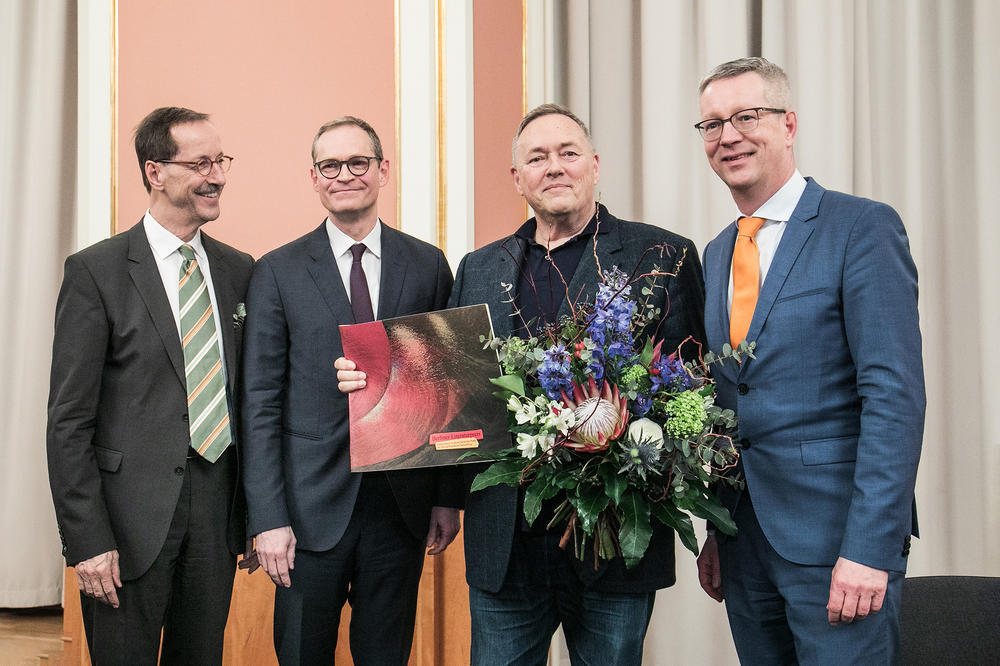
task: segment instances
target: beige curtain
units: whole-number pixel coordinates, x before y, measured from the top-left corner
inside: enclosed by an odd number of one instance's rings
[[[4,324],[0,329],[0,442],[3,451],[0,469],[0,534],[4,534],[3,565],[0,569],[0,607],[27,607],[61,603],[63,563],[49,490],[45,457],[45,419],[54,307],[61,276],[61,263],[71,248],[74,220],[74,193],[76,150],[76,3],[71,0],[5,0],[0,6],[0,173],[0,291],[4,296]]]
[[[697,82],[714,64],[753,53],[753,44],[789,72],[799,121],[796,151],[799,168],[826,187],[887,201],[903,215],[920,275],[920,308],[928,407],[917,493],[922,538],[913,545],[908,574],[1000,575],[1000,399],[989,382],[1000,376],[1000,363],[990,332],[1000,330],[1000,302],[993,288],[1000,280],[1000,230],[986,214],[1000,210],[997,113],[1000,95],[996,72],[1000,47],[992,31],[1000,22],[1000,4],[992,0],[935,1],[833,0],[800,3],[793,0],[630,0],[557,0],[557,75],[559,99],[589,121],[601,159],[601,199],[619,216],[659,224],[689,237],[701,248],[737,213],[728,192],[709,167],[693,124],[698,119]],[[723,608],[705,596],[697,585],[693,556],[678,548],[678,585],[659,593],[646,644],[646,664],[737,664]],[[569,664],[563,648],[557,643],[549,661]]]

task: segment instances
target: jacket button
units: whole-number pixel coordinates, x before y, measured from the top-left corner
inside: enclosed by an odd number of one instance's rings
[[[174,471],[176,475],[183,475],[184,471],[183,467],[177,466]]]
[[[743,449],[747,449],[751,448],[751,441],[747,438],[741,438],[739,442],[740,448]]]
[[[182,420],[185,422],[189,422],[189,415],[186,411],[182,416]]]
[[[741,383],[737,386],[737,390],[740,395],[745,395],[749,392],[749,388],[747,384],[743,383]]]

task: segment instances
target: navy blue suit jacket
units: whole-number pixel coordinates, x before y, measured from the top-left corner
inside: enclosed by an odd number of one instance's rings
[[[915,532],[914,485],[922,438],[925,398],[917,308],[917,276],[902,223],[895,211],[885,204],[826,190],[810,179],[785,230],[762,287],[746,339],[756,342],[755,358],[713,369],[719,393],[718,404],[737,411],[744,472],[759,522],[772,547],[785,559],[804,565],[832,565],[841,557],[883,570],[905,571],[904,538]],[[728,287],[737,228],[734,222],[706,247],[704,261],[707,299],[705,321],[709,347],[717,352],[729,340]],[[724,498],[733,509],[739,494],[726,490]]]
[[[659,327],[658,336],[664,340],[663,350],[673,350],[689,336],[704,341],[701,317],[704,305],[704,292],[697,250],[689,240],[658,227],[620,220],[611,215],[604,206],[599,206],[599,224],[607,233],[598,235],[596,254],[588,246],[569,282],[568,293],[580,303],[593,302],[599,284],[598,263],[605,272],[616,266],[629,273],[637,267],[643,272],[651,271],[654,263],[664,270],[671,270],[683,251],[686,257],[677,277],[666,279],[665,290],[657,291],[655,303],[666,315]],[[502,586],[509,565],[514,536],[522,510],[516,489],[502,484],[466,496],[464,531],[467,581],[472,585],[495,593]],[[495,335],[502,337],[512,335],[521,322],[514,316],[514,307],[501,282],[516,286],[527,242],[513,235],[468,254],[460,263],[449,307],[488,303]],[[626,569],[620,557],[595,572],[591,560],[577,564],[577,572],[584,583],[604,592],[641,592],[667,587],[675,582],[673,540],[673,531],[654,520],[654,531],[648,550],[641,563],[632,569]],[[666,244],[674,251],[668,256],[645,250],[659,244]],[[467,475],[481,470],[481,465],[466,465]],[[559,315],[569,314],[569,301],[563,301]],[[633,288],[633,296],[637,298],[644,282],[640,280]],[[566,557],[575,558],[570,550]]]
[[[316,230],[263,256],[253,270],[247,297],[243,388],[244,480],[248,506],[250,535],[291,524],[300,549],[320,552],[333,548],[340,540],[352,514],[362,475],[350,472],[348,398],[338,390],[334,360],[343,355],[338,325],[355,323],[350,303],[332,251],[324,222]],[[446,305],[452,282],[451,270],[441,250],[383,224],[380,288],[377,317],[381,319],[442,309]],[[402,516],[412,534],[422,540],[427,536],[431,506],[461,506],[461,486],[457,480],[449,483],[437,468],[388,472],[389,482]]]

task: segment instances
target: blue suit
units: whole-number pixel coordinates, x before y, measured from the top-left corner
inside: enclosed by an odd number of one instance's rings
[[[922,437],[925,400],[917,306],[917,277],[900,217],[885,204],[826,190],[810,179],[786,227],[761,289],[746,339],[756,342],[755,358],[714,369],[720,405],[735,410],[739,417],[739,439],[748,495],[723,490],[723,499],[735,513],[741,532],[733,541],[749,540],[755,528],[782,564],[824,568],[827,589],[830,569],[840,557],[897,574],[890,577],[890,588],[905,570],[910,533],[916,534],[913,493]],[[705,324],[709,348],[718,351],[729,339],[728,289],[737,225],[732,223],[705,248],[704,259],[706,290]],[[823,638],[810,649],[799,635],[814,630],[796,626],[795,592],[782,592],[800,661],[815,648],[823,661]],[[733,622],[734,637],[742,660],[757,662],[770,656],[754,652],[755,639]],[[733,576],[732,557],[728,565],[723,544],[722,562],[727,601],[732,624],[730,586],[743,584]],[[896,591],[891,588],[881,620],[895,627]],[[847,627],[829,627],[823,612],[814,631],[847,633]],[[809,601],[826,607],[828,589]]]

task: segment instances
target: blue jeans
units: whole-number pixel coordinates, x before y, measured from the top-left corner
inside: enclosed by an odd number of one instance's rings
[[[574,555],[558,548],[559,534],[538,535],[518,532],[515,537],[510,566],[503,586],[496,594],[470,585],[471,635],[471,661],[474,666],[545,665],[550,642],[557,627],[562,624],[571,660],[574,665],[600,666],[641,664],[644,639],[653,608],[655,592],[629,593],[607,593],[584,588],[577,577],[570,560]]]

